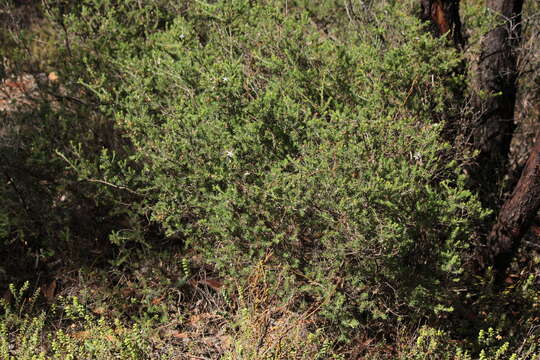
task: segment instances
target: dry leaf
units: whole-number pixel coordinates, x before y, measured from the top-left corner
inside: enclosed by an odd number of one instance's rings
[[[135,291],[131,288],[124,288],[119,291],[123,294],[122,295],[127,297],[132,295],[134,292]]]
[[[217,291],[218,291],[223,287],[223,283],[221,281],[214,279],[204,279],[200,280],[193,280],[189,281],[190,286],[205,285]]]
[[[200,322],[206,319],[211,318],[216,316],[210,313],[203,313],[201,314],[192,315],[189,320],[190,324],[195,327],[197,327],[201,325]]]
[[[189,338],[189,334],[185,332],[174,331],[173,329],[173,331],[169,331],[167,334],[167,336],[176,338],[181,339]]]
[[[53,72],[49,73],[48,77],[49,81],[54,82],[56,82],[59,78],[56,72]]]
[[[42,292],[44,296],[47,300],[48,302],[52,302],[54,301],[55,293],[57,287],[57,283],[56,280],[53,280],[49,285],[45,285],[41,287]]]
[[[157,305],[161,303],[161,302],[164,298],[165,297],[161,297],[159,298],[155,298],[150,302],[154,305]]]
[[[98,307],[91,310],[96,314],[101,315],[105,313],[106,311],[107,310],[103,307]]]
[[[90,336],[90,332],[88,331],[80,331],[72,334],[72,336],[73,338],[82,340],[86,339]]]
[[[223,283],[217,280],[213,279],[206,279],[198,281],[200,284],[204,284],[212,288],[217,291],[218,291],[223,287]]]
[[[197,323],[199,323],[201,319],[201,315],[192,315],[189,320],[190,324],[193,326],[197,326]]]

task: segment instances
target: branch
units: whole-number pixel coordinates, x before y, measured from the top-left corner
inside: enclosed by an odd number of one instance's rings
[[[98,183],[102,184],[118,189],[126,191],[132,194],[140,196],[144,196],[144,194],[140,193],[129,188],[125,186],[119,185],[109,182],[105,180],[92,178],[83,178],[81,180],[93,183]],[[56,151],[56,154],[62,158],[75,172],[79,173],[79,172],[75,164],[68,159],[65,155],[58,151]]]

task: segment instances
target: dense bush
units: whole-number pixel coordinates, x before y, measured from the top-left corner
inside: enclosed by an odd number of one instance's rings
[[[255,358],[263,353],[273,358],[327,358],[365,344],[372,345],[356,352],[369,358],[482,358],[525,357],[534,355],[536,293],[532,278],[510,285],[504,294],[490,294],[486,281],[466,273],[472,245],[479,242],[475,229],[486,213],[467,187],[463,167],[469,160],[466,149],[449,145],[449,131],[463,124],[451,123],[469,110],[461,101],[466,86],[461,56],[427,33],[414,14],[416,2],[235,0],[198,2],[118,0],[86,0],[77,2],[46,1],[36,8],[43,13],[37,29],[19,29],[16,23],[3,22],[0,45],[10,49],[2,55],[2,71],[14,80],[33,78],[36,86],[13,110],[1,112],[0,137],[0,252],[9,260],[0,265],[1,293],[20,302],[23,295],[3,291],[9,281],[35,277],[52,284],[39,265],[49,271],[48,257],[73,262],[81,282],[87,285],[80,302],[60,304],[76,327],[53,332],[40,348],[49,319],[39,311],[17,316],[7,302],[0,311],[0,350],[4,356],[64,356],[105,358],[123,350],[128,358],[146,358],[154,346],[193,329],[190,318],[206,311],[216,314],[226,329],[227,358]],[[171,253],[171,246],[159,250],[171,256],[162,258],[148,249],[164,245],[161,240],[185,246],[181,255]],[[219,271],[227,283],[221,293],[207,284],[206,275]],[[100,278],[83,266],[86,260],[94,266],[105,258],[114,266],[104,268]],[[11,2],[0,2],[2,16],[15,14]],[[210,319],[195,336],[206,342],[206,327],[219,326]],[[117,333],[121,341],[101,346],[99,340]],[[477,10],[466,10],[479,24],[486,21]],[[108,303],[113,311],[105,313],[91,303]],[[156,341],[155,335],[171,325],[174,330]],[[531,328],[528,342],[519,327]],[[194,259],[198,273],[191,273],[189,259]],[[97,296],[98,284],[111,289]],[[510,314],[509,308],[529,309]],[[178,354],[174,344],[167,351]],[[44,79],[53,70],[56,77]]]
[[[460,64],[457,54],[426,34],[417,20],[398,4],[371,8],[379,23],[348,22],[340,31],[329,32],[311,12],[276,1],[254,3],[241,0],[195,4],[177,10],[173,19],[148,28],[156,31],[122,32],[118,41],[100,38],[100,28],[134,29],[146,19],[115,12],[92,15],[95,9],[104,9],[107,2],[95,1],[80,4],[81,19],[70,17],[74,31],[70,50],[85,60],[79,69],[94,82],[82,82],[96,97],[100,113],[114,117],[116,132],[122,134],[131,153],[110,147],[102,152],[99,168],[85,160],[84,151],[65,154],[82,179],[94,179],[137,195],[129,206],[163,226],[168,236],[181,239],[187,247],[198,249],[221,271],[235,275],[247,274],[255,260],[271,255],[271,261],[288,269],[307,300],[320,302],[328,318],[345,329],[357,327],[363,319],[373,326],[380,320],[422,317],[451,310],[452,287],[460,282],[462,263],[472,231],[471,223],[483,214],[473,195],[467,190],[457,161],[461,155],[446,144],[441,135],[445,119],[453,115],[452,89],[463,80],[453,70]]]

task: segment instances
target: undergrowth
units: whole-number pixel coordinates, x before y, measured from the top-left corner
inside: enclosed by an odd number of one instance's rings
[[[0,2],[5,31],[0,36],[0,45],[9,49],[2,57],[1,69],[14,85],[30,79],[34,87],[11,102],[0,127],[0,196],[0,252],[11,260],[0,265],[0,290],[4,291],[0,316],[0,359],[277,359],[534,359],[539,356],[538,292],[532,275],[513,273],[504,292],[492,293],[489,277],[475,277],[472,265],[488,213],[468,186],[467,164],[475,160],[463,140],[452,139],[451,130],[467,122],[472,110],[466,101],[468,81],[463,72],[463,56],[448,46],[447,38],[434,39],[418,19],[416,1],[190,1],[87,0],[76,2],[44,1],[37,6],[40,21],[22,31],[15,2]],[[472,39],[478,39],[488,25],[477,5],[463,11],[477,29]]]

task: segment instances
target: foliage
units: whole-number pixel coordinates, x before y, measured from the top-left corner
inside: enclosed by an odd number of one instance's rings
[[[443,331],[427,327],[422,327],[419,331],[413,343],[405,346],[400,352],[399,359],[428,359],[468,360],[475,359],[484,360],[511,359],[509,360],[528,359],[533,359],[538,357],[538,334],[534,334],[530,332],[517,341],[512,341],[512,343],[517,345],[512,346],[499,331],[490,328],[480,331],[474,345],[477,351],[475,356],[472,356],[470,352],[462,348],[460,343],[449,338],[448,334]]]
[[[346,332],[359,326],[360,320],[372,327],[386,320],[429,316],[452,309],[452,288],[460,279],[462,256],[472,233],[471,222],[483,214],[473,195],[464,188],[464,178],[453,158],[460,157],[444,143],[440,133],[452,108],[451,89],[463,81],[454,73],[460,59],[439,40],[432,39],[401,4],[373,9],[386,16],[383,24],[367,25],[369,32],[354,33],[355,22],[342,24],[349,29],[331,36],[313,22],[310,14],[317,6],[288,8],[280,2],[253,3],[242,1],[191,4],[172,17],[170,7],[157,2],[140,8],[138,2],[127,1],[111,12],[108,1],[95,0],[73,5],[72,9],[50,6],[47,12],[64,28],[63,71],[66,79],[80,79],[69,89],[78,94],[80,84],[89,91],[88,102],[62,121],[67,138],[59,140],[54,162],[63,161],[78,172],[77,179],[106,185],[91,189],[94,200],[112,203],[116,211],[135,211],[161,225],[169,235],[181,238],[187,247],[199,250],[221,271],[230,275],[249,273],[252,262],[272,253],[272,261],[288,270],[305,296],[323,302],[328,319]],[[54,144],[42,142],[36,154],[54,154]],[[78,117],[94,105],[89,124],[79,124]],[[87,125],[97,137],[85,138]],[[140,231],[132,231],[131,239],[141,238]],[[80,144],[66,149],[69,139]],[[100,146],[102,136],[113,137]],[[121,34],[111,42],[110,33]]]
[[[119,317],[113,319],[104,312],[90,309],[92,305],[79,297],[61,298],[51,305],[39,306],[41,299],[38,292],[30,293],[28,282],[19,288],[11,285],[12,303],[1,300],[0,328],[0,359],[13,359],[163,359],[193,357],[219,354],[222,359],[272,359],[276,360],[301,359],[341,359],[352,358],[320,325],[320,303],[301,313],[295,312],[294,298],[280,298],[277,294],[286,281],[282,271],[261,262],[253,266],[253,272],[244,285],[237,283],[231,293],[195,290],[199,300],[211,304],[202,314],[195,309],[182,309],[175,315],[176,320],[168,323],[121,321]],[[465,341],[455,339],[446,331],[424,325],[414,333],[400,332],[393,349],[388,349],[388,345],[375,343],[369,339],[362,342],[365,349],[361,358],[376,360],[389,359],[482,360],[509,359],[516,360],[535,359],[540,355],[538,346],[540,337],[537,326],[513,335],[502,329],[487,328],[479,331],[476,336]]]
[[[58,154],[77,154],[83,151],[86,164],[98,172],[100,153],[110,148],[123,153],[127,148],[106,114],[101,112],[93,94],[83,89],[80,83],[90,83],[91,74],[84,72],[88,56],[73,57],[70,39],[66,37],[68,15],[58,13],[66,9],[61,2],[45,2],[32,8],[39,13],[31,27],[25,27],[24,3],[21,10],[14,2],[4,1],[0,4],[1,15],[9,20],[2,24],[2,46],[9,50],[1,54],[7,77],[0,86],[2,122],[0,126],[0,171],[2,178],[1,190],[3,201],[0,207],[0,237],[3,251],[16,249],[22,264],[41,259],[29,259],[43,253],[69,252],[63,256],[78,258],[78,252],[105,240],[111,232],[133,227],[134,231],[147,226],[147,222],[138,218],[120,204],[134,194],[125,194],[119,189],[95,186],[93,182],[70,171],[64,158]],[[24,279],[25,269],[18,269],[18,263],[6,263],[11,266],[9,273],[16,276],[8,281]],[[138,232],[139,238],[143,237],[144,230]],[[82,50],[83,44],[72,48]],[[109,74],[104,69],[101,74]]]
[[[129,359],[144,359],[149,352],[149,344],[143,331],[135,325],[129,328],[125,327],[118,320],[113,324],[109,324],[103,319],[97,319],[86,310],[76,297],[69,299],[60,299],[60,307],[53,306],[48,315],[43,311],[36,311],[35,306],[40,292],[36,292],[29,298],[24,297],[29,285],[28,281],[19,289],[9,286],[16,302],[12,305],[1,299],[2,313],[0,317],[0,358],[8,360],[15,359],[25,360],[46,359],[110,359],[114,358]],[[66,322],[71,323],[67,331],[62,329],[52,332],[48,332],[46,326],[47,319],[54,319],[60,317]]]
[[[389,358],[436,359],[502,358],[514,353],[517,359],[534,355],[534,343],[511,332],[506,318],[499,331],[487,330],[477,339],[457,340],[463,308],[472,303],[489,314],[469,331],[496,325],[498,312],[511,302],[488,294],[484,286],[472,287],[468,265],[479,237],[477,229],[487,213],[468,189],[463,165],[471,161],[466,148],[449,145],[448,124],[468,111],[459,94],[467,84],[461,72],[462,58],[441,39],[433,39],[415,17],[412,2],[235,0],[204,2],[86,0],[77,2],[43,1],[43,30],[0,39],[13,48],[2,60],[15,80],[29,71],[36,80],[40,72],[57,71],[60,80],[36,81],[36,90],[13,110],[3,112],[7,121],[0,126],[0,175],[7,178],[0,183],[0,251],[9,252],[15,244],[33,254],[41,265],[56,251],[65,260],[78,253],[78,277],[88,287],[42,314],[5,304],[0,323],[0,357],[35,358],[148,358],[172,358],[195,352],[207,357],[218,350],[225,359],[306,359],[344,358],[360,342],[395,342]],[[165,259],[151,251],[152,247],[168,252],[171,241],[185,249],[180,259]],[[94,268],[85,279],[82,264],[99,262],[110,264],[102,274]],[[215,291],[206,280],[206,271],[225,280],[223,290]],[[483,29],[489,19],[478,19],[482,9],[472,7],[465,10]],[[429,325],[399,340],[399,330],[416,328],[418,323]],[[376,353],[366,350],[366,358],[384,358],[385,344]],[[101,298],[93,291],[99,282],[110,288]],[[520,300],[538,295],[528,288],[529,294],[515,294]],[[146,264],[136,257],[141,248]],[[37,294],[25,304],[36,304]],[[104,313],[101,304],[111,305]]]
[[[85,85],[98,97],[103,113],[114,115],[116,126],[134,148],[131,156],[122,158],[115,152],[103,152],[99,174],[94,172],[81,155],[70,164],[84,177],[104,175],[103,182],[141,194],[143,201],[134,204],[140,213],[163,226],[168,235],[183,239],[186,246],[203,251],[221,272],[240,275],[248,273],[253,260],[272,254],[272,261],[288,269],[306,296],[324,302],[327,318],[347,331],[360,325],[359,319],[369,320],[371,326],[388,318],[419,317],[451,310],[452,286],[459,281],[462,270],[461,259],[472,231],[471,222],[483,215],[473,195],[464,188],[464,178],[453,158],[461,156],[447,147],[440,134],[451,109],[451,90],[463,81],[454,71],[460,59],[441,42],[425,34],[421,25],[398,4],[382,8],[387,26],[371,26],[368,37],[361,37],[353,31],[343,32],[340,37],[328,35],[312,22],[308,10],[284,8],[283,3],[236,1],[192,4],[161,31],[140,35],[140,42],[118,43],[94,54],[94,61],[86,61],[86,74],[101,74],[104,68],[95,66],[97,59],[115,69]],[[115,12],[90,18],[110,26],[120,26]],[[86,17],[89,13],[84,4],[79,11]],[[92,35],[75,32],[83,40]]]
[[[483,214],[473,195],[464,188],[464,179],[454,159],[459,156],[444,143],[440,133],[452,109],[452,89],[463,81],[454,71],[460,59],[439,40],[432,39],[401,4],[373,9],[385,15],[383,24],[367,25],[369,32],[354,33],[355,23],[350,21],[348,30],[334,36],[325,33],[302,7],[288,9],[280,2],[253,3],[242,1],[191,4],[172,17],[170,8],[158,2],[139,8],[138,2],[127,1],[111,12],[108,1],[96,0],[79,3],[63,15],[63,7],[49,7],[49,14],[68,30],[61,53],[67,61],[62,71],[89,91],[89,106],[78,107],[77,114],[96,105],[91,124],[79,124],[75,115],[65,124],[67,136],[74,130],[76,146],[66,150],[67,139],[61,141],[60,158],[77,171],[77,179],[105,185],[92,190],[94,199],[111,201],[117,211],[135,211],[161,225],[169,236],[181,238],[187,247],[202,251],[219,270],[232,275],[249,273],[252,262],[272,253],[272,261],[284,267],[307,298],[322,302],[329,321],[347,332],[363,323],[376,329],[388,319],[417,318],[452,310],[453,287],[460,279],[463,258],[472,229],[471,222]],[[96,152],[107,129],[123,140],[108,140],[97,156]],[[96,138],[80,138],[86,126],[100,130]],[[37,154],[54,153],[49,144]],[[140,238],[140,231],[131,231],[132,239]]]
[[[0,358],[8,360],[15,359],[166,359],[203,355],[217,347],[221,349],[223,359],[342,359],[332,348],[334,344],[316,324],[317,308],[303,314],[296,314],[289,303],[272,295],[281,284],[269,281],[268,274],[273,270],[261,263],[256,266],[246,289],[239,288],[229,295],[201,291],[199,301],[210,300],[214,305],[204,313],[188,312],[189,319],[184,318],[183,311],[175,314],[176,320],[165,325],[159,321],[142,322],[122,321],[118,318],[111,320],[105,311],[90,308],[91,304],[78,297],[59,298],[57,302],[47,306],[37,306],[40,300],[39,291],[27,298],[29,283],[25,283],[21,288],[9,286],[14,300],[11,304],[2,299],[0,321]],[[169,306],[171,301],[164,300]]]

